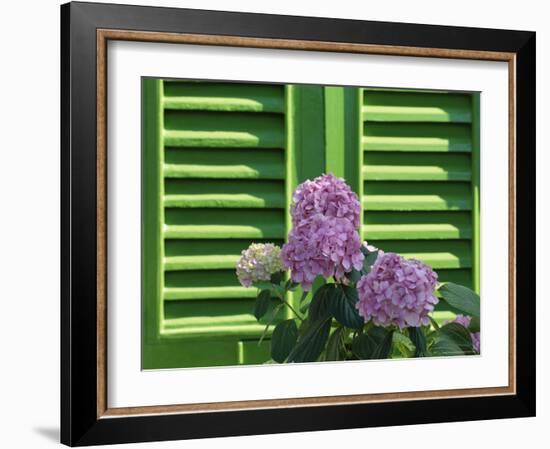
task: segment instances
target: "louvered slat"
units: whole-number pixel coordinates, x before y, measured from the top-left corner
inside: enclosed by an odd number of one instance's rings
[[[241,251],[253,241],[281,241],[286,234],[285,221],[286,198],[285,189],[285,128],[284,121],[285,103],[283,86],[206,82],[164,81],[164,116],[164,163],[162,170],[164,181],[163,205],[165,218],[163,232],[165,255],[162,266],[164,271],[163,297],[164,301],[163,336],[169,338],[228,339],[237,343],[236,338],[258,338],[266,327],[251,316],[256,290],[240,286],[235,274],[235,265]]]
[[[393,122],[427,122],[432,123],[436,122],[451,123],[469,123],[473,120],[468,96],[462,95],[444,95],[434,92],[378,91],[370,90],[365,98],[362,109],[363,119],[370,121]]]
[[[165,82],[163,105],[165,109],[206,111],[204,110],[235,112],[267,112],[284,113],[284,98],[281,94],[279,86],[261,85],[243,85],[233,84],[230,89],[227,84],[220,83],[180,82],[170,82]]]
[[[470,283],[472,278],[471,271],[473,266],[472,241],[477,231],[473,224],[472,182],[474,182],[472,164],[472,101],[470,95],[439,92],[390,91],[365,89],[363,93],[362,120],[362,146],[364,151],[362,172],[364,219],[362,229],[364,238],[387,251],[399,252],[407,257],[415,257],[429,264],[440,273],[440,280],[459,280]]]

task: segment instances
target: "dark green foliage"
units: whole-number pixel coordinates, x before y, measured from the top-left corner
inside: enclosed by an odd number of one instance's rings
[[[474,354],[472,343],[469,331],[461,325],[457,323],[450,323],[443,326],[433,334],[433,343],[431,347],[431,354],[437,356],[450,356],[470,354]]]
[[[363,327],[364,323],[364,319],[359,314],[356,308],[356,304],[358,300],[358,294],[355,288],[342,285],[341,288],[334,289],[333,297],[331,298],[330,302],[332,314],[337,321],[344,326],[353,329],[359,329]]]
[[[290,353],[297,341],[298,337],[298,329],[294,320],[290,319],[278,323],[273,332],[271,342],[271,356],[274,361],[281,363],[283,363]]]
[[[393,331],[381,327],[373,326],[367,331],[357,336],[352,343],[352,352],[360,359],[383,359],[388,358],[391,352],[392,348]]]
[[[422,328],[413,327],[408,329],[409,333],[409,337],[415,346],[416,350],[415,351],[415,357],[426,357],[430,355],[427,346],[426,336],[425,335]]]
[[[256,319],[259,320],[267,313],[271,298],[271,294],[270,290],[261,290],[258,295],[256,300],[253,313]]]
[[[439,292],[444,300],[450,305],[456,309],[470,316],[480,318],[480,298],[474,291],[464,286],[448,282],[439,288]]]
[[[332,318],[326,317],[315,321],[313,321],[308,324],[306,330],[299,338],[297,344],[288,357],[287,361],[296,363],[307,362],[314,362],[318,360],[327,342],[329,336]]]
[[[330,336],[327,345],[325,359],[327,361],[332,361],[345,360],[346,353],[345,344],[346,329],[343,327],[338,327]]]

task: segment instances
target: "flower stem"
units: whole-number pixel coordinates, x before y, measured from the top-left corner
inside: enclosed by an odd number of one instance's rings
[[[304,322],[304,319],[286,300],[282,299],[283,303],[287,305],[290,309],[296,316],[302,322]]]
[[[277,296],[281,301],[284,304],[292,311],[301,322],[304,322],[304,318],[292,307],[290,303],[288,303],[285,299],[285,297],[287,290],[285,287],[284,292],[281,292],[276,289],[275,292]]]

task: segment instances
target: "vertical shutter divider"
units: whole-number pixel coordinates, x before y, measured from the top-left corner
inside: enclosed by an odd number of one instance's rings
[[[480,126],[479,122],[480,114],[480,92],[472,93],[472,150],[471,154],[472,162],[472,230],[472,288],[479,294],[480,292],[480,234],[481,230],[480,215]]]

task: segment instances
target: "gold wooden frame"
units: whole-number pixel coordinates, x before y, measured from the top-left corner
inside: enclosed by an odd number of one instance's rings
[[[97,418],[106,418],[119,416],[209,412],[234,410],[336,405],[412,400],[491,396],[516,394],[516,256],[515,252],[516,206],[516,135],[516,79],[515,75],[516,53],[363,44],[238,37],[232,36],[168,33],[106,29],[97,29],[97,41],[97,239]],[[107,180],[106,176],[107,146],[107,44],[110,40],[262,48],[371,54],[422,57],[499,61],[508,62],[509,82],[509,193],[508,245],[509,251],[509,331],[508,386],[479,388],[335,396],[188,404],[107,408],[107,306],[106,290],[107,272]]]

